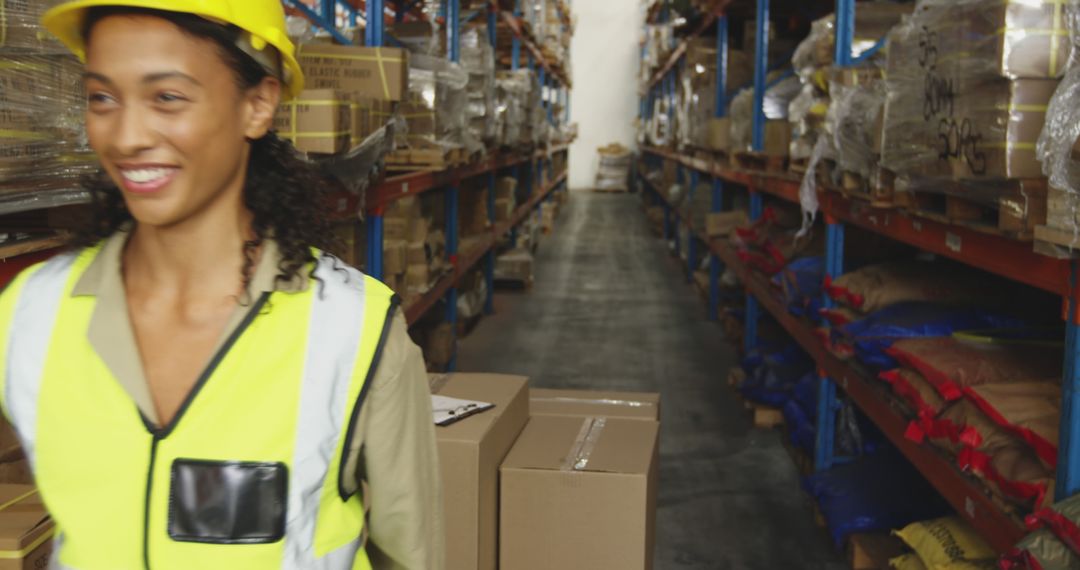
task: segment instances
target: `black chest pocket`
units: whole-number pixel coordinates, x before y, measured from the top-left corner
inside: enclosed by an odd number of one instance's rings
[[[227,462],[178,459],[172,465],[170,490],[168,531],[171,538],[176,541],[218,544],[252,544],[273,543],[282,540],[285,530],[288,480],[288,467],[281,463]]]

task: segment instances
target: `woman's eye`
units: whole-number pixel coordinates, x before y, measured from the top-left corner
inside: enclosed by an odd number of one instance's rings
[[[88,95],[88,102],[92,104],[102,104],[110,102],[114,100],[109,95],[102,93],[92,93]]]
[[[186,101],[187,99],[181,95],[173,93],[162,93],[157,96],[157,101],[160,103],[166,103],[164,104],[174,103]]]

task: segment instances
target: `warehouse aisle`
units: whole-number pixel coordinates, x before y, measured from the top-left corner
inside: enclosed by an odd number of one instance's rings
[[[535,285],[529,294],[501,293],[496,296],[496,315],[486,319],[459,347],[458,370],[470,372],[494,372],[527,375],[537,387],[662,392],[661,458],[657,526],[657,569],[757,570],[843,568],[821,529],[817,528],[790,458],[780,444],[779,432],[754,429],[724,380],[735,358],[718,325],[706,321],[702,304],[692,286],[686,284],[662,241],[650,234],[637,195],[574,193],[553,237],[542,241],[535,268]]]

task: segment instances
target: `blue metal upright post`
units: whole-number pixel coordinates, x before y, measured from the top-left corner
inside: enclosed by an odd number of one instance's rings
[[[517,238],[518,230],[516,224],[510,228],[509,244],[511,249],[517,248]],[[516,184],[521,184],[522,180],[520,170],[520,166],[515,164],[512,168],[511,175],[516,182]],[[515,202],[517,202],[516,198],[517,192],[515,186]]]
[[[494,292],[495,252],[497,244],[493,244],[486,256],[485,275],[485,280],[487,292],[485,301],[484,312],[489,315],[494,313],[494,304],[493,306]],[[496,221],[496,177],[494,171],[489,171],[487,183],[488,189],[488,215],[490,226],[495,227]]]
[[[720,300],[720,280],[723,269],[720,258],[714,254],[710,254],[709,306],[709,320],[718,320],[718,315]],[[723,211],[723,183],[722,179],[718,177],[713,177],[712,186],[711,206],[710,211],[714,213]]]
[[[489,5],[488,12],[488,19],[487,23],[488,29],[488,36],[489,42],[492,48],[497,48],[497,9],[494,7]]]
[[[367,274],[376,279],[383,279],[384,275],[383,252],[383,217],[380,215],[372,215],[368,217],[365,227],[367,248],[366,269]]]
[[[1066,323],[1065,357],[1059,437],[1059,455],[1056,473],[1055,500],[1059,501],[1072,496],[1080,491],[1080,365],[1080,308],[1077,304],[1080,299],[1080,295],[1075,293],[1065,300],[1067,310]],[[1080,270],[1080,263],[1072,260],[1070,290],[1076,291]]]
[[[686,224],[688,228],[687,251],[687,282],[692,283],[696,269],[697,255],[697,241],[691,218]],[[693,204],[694,199],[699,180],[699,175],[697,171],[691,168],[689,171],[689,190],[687,194],[688,203]]]
[[[371,47],[378,47],[383,45],[384,41],[384,22],[383,18],[384,6],[384,0],[367,0],[366,9],[365,45]]]
[[[758,340],[757,335],[760,312],[760,306],[756,297],[751,293],[747,293],[745,306],[746,306],[744,329],[744,346],[746,351],[751,351],[757,347]],[[760,219],[764,212],[763,196],[758,192],[751,190],[750,195],[750,217],[752,221],[756,221]]]
[[[336,0],[320,0],[320,15],[329,23],[336,27],[337,27],[336,12]]]
[[[459,188],[454,185],[445,189],[446,241],[446,256],[452,267],[456,268],[458,251],[459,235],[458,213],[459,199]],[[454,371],[456,364],[456,326],[458,318],[457,311],[457,302],[458,292],[456,287],[450,287],[446,297],[446,309],[445,320],[454,330],[452,334],[454,339],[447,371]]]
[[[717,68],[715,97],[714,106],[714,117],[722,117],[726,115],[726,110],[725,106],[727,89],[727,80],[729,41],[728,30],[728,17],[725,15],[718,18],[717,23],[717,60],[716,64]]]
[[[515,33],[512,40],[511,61],[511,69],[516,72],[520,66],[521,44],[520,37]],[[519,20],[521,16],[521,7],[520,9],[521,0],[515,0],[513,15],[515,20]]]
[[[817,417],[815,451],[815,470],[827,470],[835,463],[836,417],[839,407],[836,384],[834,380],[819,374],[817,397]],[[855,4],[854,0],[836,0],[836,8],[835,15],[836,23],[834,61],[837,67],[851,66],[852,61],[852,45],[854,33],[854,16]],[[844,226],[833,219],[826,217],[826,237],[825,268],[827,277],[833,279],[843,274],[844,241]],[[827,295],[824,301],[826,307],[834,306],[832,301]]]
[[[754,81],[754,105],[752,127],[752,142],[754,151],[763,151],[765,130],[764,99],[768,63],[769,29],[769,0],[757,0],[757,15]]]
[[[408,4],[407,0],[395,0],[395,4],[394,15],[395,23],[399,24],[404,22],[404,19],[408,9]]]
[[[460,30],[461,26],[460,9],[460,0],[447,0],[448,4],[447,19],[447,37],[449,56],[450,61],[455,62],[460,62],[460,55],[461,35]]]

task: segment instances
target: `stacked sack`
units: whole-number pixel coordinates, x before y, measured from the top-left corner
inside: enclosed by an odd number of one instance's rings
[[[1080,566],[1080,497],[1075,496],[1031,514],[1025,520],[1030,534],[1023,538],[1010,552],[1003,556],[999,567],[1003,570],[1071,570]]]
[[[890,567],[897,570],[995,570],[999,567],[997,554],[968,523],[956,517],[952,516],[937,519],[915,522],[893,533],[909,548],[910,552],[890,560]]]
[[[632,156],[630,150],[618,143],[613,143],[598,149],[599,162],[597,171],[595,189],[605,191],[627,191]]]
[[[797,212],[767,207],[760,218],[747,227],[737,228],[730,238],[738,256],[742,262],[752,269],[771,277],[783,270],[789,262],[799,257],[809,255],[821,255],[824,250],[820,232],[811,231],[805,234],[800,232],[801,219]]]
[[[995,0],[921,0],[910,18],[889,35],[882,165],[895,173],[897,190],[950,194],[1003,210],[1018,209],[1022,218],[1028,218],[1026,194],[1035,191],[1031,180],[1043,178],[1034,147],[1047,116],[1047,106],[1066,68],[1070,50],[1064,13],[1066,2],[1054,0],[1001,3]]]
[[[961,266],[940,262],[909,260],[867,266],[825,283],[826,293],[840,305],[824,312],[834,326],[827,339],[832,352],[844,358],[853,358],[876,370],[910,412],[911,420],[906,435],[911,441],[932,443],[956,459],[957,465],[979,477],[1007,509],[1024,513],[1043,505],[1052,494],[1054,469],[1056,465],[1063,355],[1060,346],[1042,340],[1043,331],[997,308],[1009,305],[1009,290],[987,285],[987,276]]]

